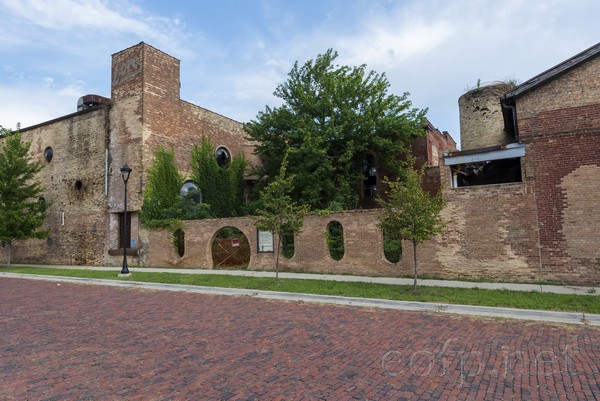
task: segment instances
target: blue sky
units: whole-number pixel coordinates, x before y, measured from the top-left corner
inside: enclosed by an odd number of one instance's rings
[[[408,91],[414,107],[429,108],[428,117],[436,128],[448,131],[459,141],[458,97],[478,82],[512,79],[522,82],[600,41],[600,3],[596,0],[513,0],[495,1],[473,0],[191,0],[107,0],[85,1],[59,0],[0,0],[0,124],[6,128],[27,127],[76,111],[77,99],[86,93],[110,97],[110,66],[112,54],[143,41],[181,60],[181,98],[242,122],[252,120],[266,105],[275,106],[280,103],[272,94],[278,84],[283,83],[295,60],[303,63],[332,48],[339,52],[338,63],[350,65],[367,64],[368,69],[386,74],[391,84],[390,92],[396,94]]]

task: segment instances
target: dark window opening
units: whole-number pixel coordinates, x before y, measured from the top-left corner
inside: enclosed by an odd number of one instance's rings
[[[365,159],[363,165],[363,174],[364,178],[363,185],[363,196],[368,198],[372,198],[376,197],[377,193],[377,170],[374,156],[371,154],[366,154]]]
[[[229,152],[226,148],[221,146],[216,151],[216,158],[217,162],[220,167],[224,167],[228,166],[231,158],[231,156]]]
[[[522,182],[520,158],[510,158],[508,159],[503,159],[488,161],[459,164],[452,166],[452,173],[453,177],[452,188],[458,187],[507,183]]]
[[[78,181],[75,181],[74,187],[76,191],[81,191],[83,188],[83,184],[80,180],[76,180]]]
[[[125,226],[125,213],[119,213],[119,231],[120,235],[119,240],[119,248],[123,249],[126,243],[129,249],[131,246],[131,213],[127,213],[127,223]]]
[[[44,151],[43,155],[45,160],[49,163],[52,160],[53,156],[53,150],[51,147],[47,147]]]

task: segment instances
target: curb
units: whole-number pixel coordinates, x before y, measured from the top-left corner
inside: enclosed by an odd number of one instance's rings
[[[429,312],[511,319],[526,320],[583,325],[600,326],[600,314],[588,314],[572,312],[563,312],[508,308],[421,302],[335,296],[246,289],[153,283],[69,277],[21,274],[0,272],[0,277],[47,281],[111,286],[115,287],[134,288],[163,291],[187,292],[210,295],[249,296],[262,299],[293,301],[376,308],[396,310]]]

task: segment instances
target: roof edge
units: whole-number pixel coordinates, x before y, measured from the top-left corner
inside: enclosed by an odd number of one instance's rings
[[[577,66],[599,55],[600,55],[600,43],[597,43],[589,48],[558,64],[526,81],[519,85],[513,90],[505,95],[503,99],[515,98],[538,87],[546,82],[555,78]]]

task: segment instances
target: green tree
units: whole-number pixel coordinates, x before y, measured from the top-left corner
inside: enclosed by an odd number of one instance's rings
[[[255,152],[262,160],[263,164],[256,172],[272,181],[280,168],[285,150],[289,148],[288,172],[294,176],[292,199],[309,205],[313,210],[326,209],[333,202],[341,204],[347,209],[357,207],[357,183],[361,180],[363,163],[366,152],[373,151],[378,155],[381,166],[396,173],[397,160],[411,140],[423,133],[422,127],[425,111],[412,108],[406,92],[401,96],[388,94],[389,83],[385,75],[366,71],[366,66],[353,67],[334,65],[338,53],[330,49],[326,53],[300,66],[297,61],[288,76],[287,81],[276,88],[274,95],[283,100],[281,107],[268,107],[257,115],[256,119],[245,125],[247,136],[256,142]]]
[[[276,253],[276,278],[278,278],[280,253],[284,236],[295,235],[299,234],[303,225],[303,219],[308,210],[307,205],[299,205],[291,199],[291,195],[293,188],[293,176],[286,176],[287,162],[287,156],[284,156],[279,172],[274,181],[268,184],[261,192],[262,207],[256,210],[255,224],[258,229],[271,232],[277,236]]]
[[[216,157],[216,151],[214,146],[209,139],[203,136],[200,145],[193,146],[192,155],[191,167],[192,171],[192,179],[198,184],[202,197],[204,203],[210,205],[211,213],[216,217],[234,217],[243,214],[244,198],[244,173],[247,165],[247,161],[243,155],[235,155],[227,166],[219,166]]]
[[[403,172],[403,179],[398,178],[394,181],[384,180],[389,189],[386,193],[386,199],[378,198],[378,203],[383,209],[380,218],[380,228],[394,237],[404,240],[410,240],[413,245],[413,256],[414,278],[413,289],[416,289],[418,272],[417,261],[417,245],[443,230],[444,225],[440,215],[445,203],[440,192],[436,196],[432,196],[422,188],[422,184],[425,165],[418,170],[414,168],[414,158],[410,157],[406,163]]]
[[[141,222],[150,227],[160,221],[167,221],[181,218],[181,211],[179,207],[180,190],[184,180],[183,176],[179,171],[176,165],[175,160],[174,151],[160,147],[155,152],[153,161],[151,167],[147,170],[148,175],[147,182],[144,192],[144,201],[140,215]]]
[[[198,202],[197,198],[199,194],[193,191],[184,196],[179,193],[184,182],[184,177],[179,171],[175,162],[174,151],[160,147],[156,150],[152,165],[148,171],[148,180],[144,193],[144,201],[140,215],[140,219],[145,226],[151,228],[162,228],[171,226],[176,227],[177,220],[189,220],[209,217],[208,206]]]
[[[0,137],[4,137],[0,145],[0,240],[6,243],[8,247],[8,263],[10,264],[13,244],[20,240],[24,240],[32,238],[44,238],[49,235],[49,231],[40,229],[44,222],[49,204],[41,198],[43,191],[41,184],[36,179],[36,175],[44,166],[39,162],[32,162],[27,155],[30,146],[30,142],[23,142],[19,132],[12,133],[0,126]]]

